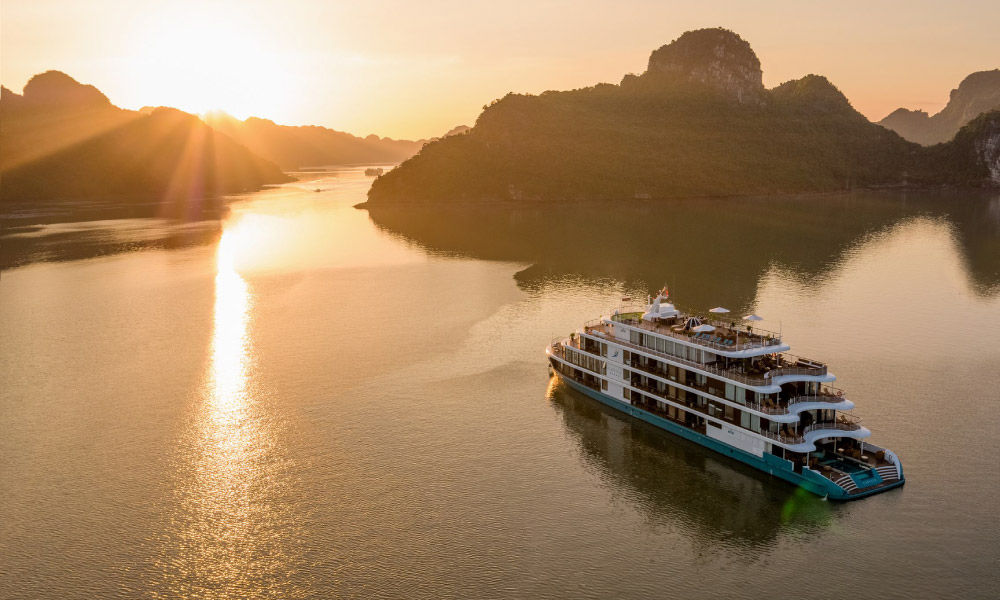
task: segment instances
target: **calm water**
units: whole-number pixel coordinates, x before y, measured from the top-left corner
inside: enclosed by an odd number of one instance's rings
[[[496,208],[446,212],[356,210],[370,181],[351,170],[238,200],[224,220],[183,226],[148,218],[43,226],[8,233],[2,240],[7,256],[0,286],[0,596],[7,598],[185,597],[792,597],[990,597],[999,583],[1000,519],[997,433],[1000,429],[1000,195],[966,193],[761,199],[517,210]],[[828,361],[879,442],[904,460],[905,488],[849,504],[829,503],[599,405],[549,380],[542,349],[554,335],[568,333],[628,295],[641,295],[668,282],[681,304],[758,312],[782,328],[795,353]]]

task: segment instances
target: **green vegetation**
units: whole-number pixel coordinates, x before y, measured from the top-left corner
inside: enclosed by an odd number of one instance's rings
[[[538,96],[511,94],[485,108],[472,131],[428,144],[421,152],[375,182],[369,194],[370,204],[410,202],[446,203],[491,200],[524,201],[685,197],[808,192],[901,185],[928,164],[922,148],[871,122],[853,108],[841,92],[822,76],[810,75],[766,91],[760,81],[759,64],[746,42],[724,29],[691,32],[653,53],[647,73],[626,76],[620,85],[604,84],[567,92],[546,92]],[[984,173],[967,166],[964,155],[947,155],[947,159],[961,161],[960,177],[948,177],[946,183]]]

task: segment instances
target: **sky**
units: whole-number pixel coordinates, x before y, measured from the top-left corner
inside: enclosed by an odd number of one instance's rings
[[[217,108],[241,118],[253,115],[292,125],[316,124],[352,133],[410,139],[438,136],[458,124],[472,125],[485,104],[510,92],[531,93],[619,82],[624,74],[644,72],[650,53],[688,30],[721,26],[735,31],[750,43],[761,61],[767,88],[810,73],[826,75],[865,116],[877,121],[899,106],[935,113],[946,104],[949,92],[969,73],[1000,67],[1000,0],[936,1],[736,1],[690,2],[623,0],[614,2],[523,0],[319,1],[295,0],[3,0],[0,4],[0,83],[19,93],[30,76],[53,68],[100,89],[119,107],[137,109],[146,106],[171,106],[199,114]]]

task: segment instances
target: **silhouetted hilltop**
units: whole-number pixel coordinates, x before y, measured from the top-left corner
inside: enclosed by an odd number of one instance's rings
[[[736,34],[725,29],[704,29],[685,33],[676,40],[652,52],[645,77],[649,79],[658,79],[672,83],[683,82],[699,82],[721,91],[730,96],[740,104],[764,104],[765,89],[762,82],[762,72],[760,62],[748,43]]]
[[[118,109],[95,87],[82,85],[63,73],[52,71],[31,78],[21,96],[4,89],[0,101],[0,186],[5,203],[53,199],[70,199],[112,195],[152,197],[159,201],[181,202],[196,207],[206,198],[218,194],[258,189],[265,184],[291,180],[275,165],[256,156],[241,145],[214,130],[195,116],[172,109],[155,109],[146,114]]]
[[[763,86],[759,61],[748,44],[734,33],[720,28],[689,32],[652,53],[646,73],[625,76],[619,85],[601,84],[589,88],[531,96],[512,93],[486,107],[471,131],[427,144],[417,155],[375,181],[369,193],[369,203],[451,203],[490,200],[545,201],[765,194],[823,191],[876,186],[896,186],[919,179],[927,163],[921,147],[871,122],[855,110],[839,90],[822,76],[810,75],[767,90]],[[963,166],[954,170],[970,176],[970,182],[982,183],[988,171]]]
[[[1000,108],[1000,68],[995,70],[972,73],[961,82],[958,88],[951,91],[948,104],[938,113],[932,116],[924,111],[899,108],[878,123],[895,131],[908,140],[926,145],[944,142],[952,139],[959,129],[984,112]]]
[[[136,117],[135,113],[116,108],[102,93],[92,86],[80,84],[67,75],[57,71],[49,71],[32,77],[24,88],[22,96],[4,88],[0,92],[0,170],[5,171],[122,125]]]
[[[287,169],[296,169],[301,167],[340,164],[372,164],[400,162],[415,154],[427,140],[396,140],[372,135],[362,138],[343,132],[317,126],[289,126],[279,125],[270,120],[253,117],[241,121],[225,113],[217,112],[206,115],[206,121],[215,128],[243,144],[257,154]]]

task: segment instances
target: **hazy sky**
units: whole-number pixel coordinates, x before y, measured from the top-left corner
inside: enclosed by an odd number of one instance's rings
[[[783,1],[709,2],[633,1],[443,1],[169,0],[1,0],[0,5],[0,81],[18,93],[31,75],[54,68],[101,89],[118,106],[170,105],[195,113],[218,107],[241,117],[257,115],[286,124],[317,124],[355,133],[407,138],[436,136],[458,124],[472,124],[484,104],[511,91],[532,93],[619,81],[624,73],[644,71],[650,52],[690,29],[719,26],[732,29],[748,40],[761,60],[767,87],[813,72],[828,76],[863,114],[878,120],[900,105],[935,112],[945,105],[949,92],[970,72],[1000,67],[1000,1]]]

